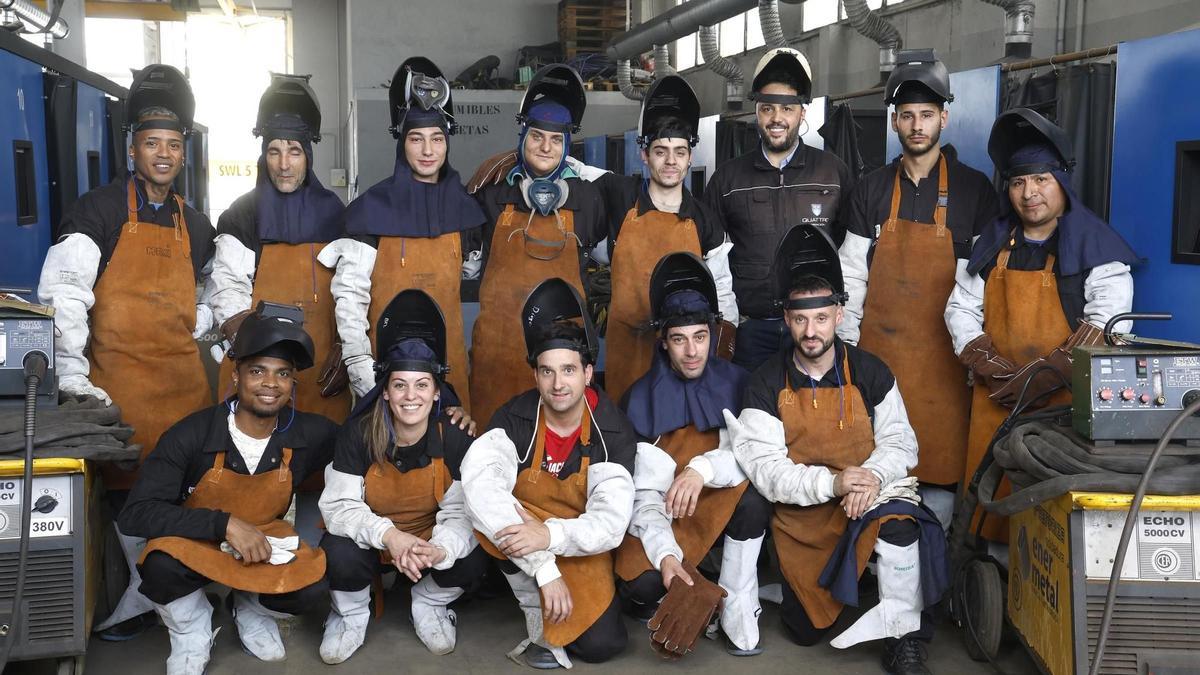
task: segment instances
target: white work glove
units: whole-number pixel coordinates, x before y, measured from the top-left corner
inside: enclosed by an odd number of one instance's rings
[[[80,374],[73,374],[60,378],[59,383],[59,390],[73,396],[90,396],[99,400],[107,406],[112,404],[111,398],[107,392],[91,383],[87,376]]]
[[[201,303],[196,305],[196,323],[192,335],[193,339],[200,339],[212,329],[215,322],[215,318],[211,309],[205,304]]]
[[[368,393],[375,385],[375,376],[372,357],[368,355],[359,355],[345,358],[350,386],[355,395],[356,399],[360,399]]]

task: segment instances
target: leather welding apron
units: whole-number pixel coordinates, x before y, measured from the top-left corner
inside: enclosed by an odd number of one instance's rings
[[[590,415],[584,424],[577,447],[583,454],[579,472],[561,480],[542,470],[545,453],[546,421],[541,419],[537,432],[533,462],[518,474],[513,494],[528,513],[544,521],[549,518],[573,519],[585,512],[588,492],[587,477],[590,461],[586,447],[589,443],[591,422]],[[612,552],[605,552],[589,556],[577,557],[556,556],[556,564],[571,594],[573,609],[567,620],[559,624],[543,623],[544,638],[552,646],[563,647],[573,642],[597,621],[610,605],[615,593]],[[507,559],[486,536],[476,530],[476,537],[486,552],[498,559]]]
[[[789,459],[798,464],[824,466],[836,473],[850,466],[861,466],[875,448],[873,426],[860,391],[851,381],[847,358],[843,360],[843,388],[820,387],[795,391],[786,386],[777,397],[778,415],[783,424]],[[783,576],[798,599],[815,628],[826,628],[836,621],[843,605],[817,582],[849,522],[839,497],[823,504],[804,506],[776,503],[772,523],[772,531]],[[865,526],[855,545],[858,574],[861,575],[873,551],[880,524],[878,519]]]
[[[323,244],[309,243],[269,243],[263,245],[255,276],[251,309],[262,300],[299,307],[304,311],[304,329],[314,342],[314,364],[322,364],[337,339],[334,303],[330,289],[333,271],[318,263],[316,257]],[[322,397],[317,379],[321,368],[310,368],[293,374],[295,384],[294,403],[297,410],[323,415],[339,424],[344,422],[350,410],[351,394],[348,388],[336,396]],[[221,365],[218,391],[224,396],[232,393],[233,362],[225,358]],[[317,486],[322,485],[317,473]]]
[[[95,303],[90,313],[91,332],[88,350],[91,382],[106,391],[120,408],[123,422],[135,428],[130,444],[140,444],[142,461],[154,448],[162,433],[185,416],[212,404],[211,388],[192,333],[195,327],[196,284],[182,198],[174,196],[178,209],[173,227],[137,222],[137,192],[131,178],[128,184],[128,221],[124,224],[113,255],[94,289]],[[101,463],[102,474],[108,490],[130,490],[138,473],[123,470],[110,463]]]
[[[1047,354],[1067,340],[1071,334],[1068,320],[1063,312],[1053,268],[1056,257],[1049,254],[1043,270],[1020,271],[1006,268],[1011,251],[1006,247],[998,253],[996,265],[986,280],[984,303],[984,327],[999,355],[1007,358],[1019,367]],[[989,399],[990,391],[986,384],[978,381],[974,387],[968,452],[963,484],[967,485],[985,454],[995,432],[1011,411]],[[988,513],[982,532],[984,539],[1001,542],[1008,542],[1008,518]],[[1071,403],[1071,391],[1067,389],[1053,394],[1046,403],[1051,406]],[[1011,486],[1006,477],[997,490],[996,499],[1011,493]],[[975,532],[980,514],[978,508],[970,532]]]
[[[683,552],[685,561],[697,566],[725,529],[749,483],[743,480],[739,485],[727,488],[704,488],[698,498],[695,513],[691,516],[672,520],[672,529],[676,542]],[[694,457],[719,447],[719,429],[714,429],[704,432],[697,431],[694,426],[690,425],[661,436],[656,444],[675,460],[677,477]],[[615,555],[616,574],[625,581],[631,581],[653,568],[639,539],[626,535]]]
[[[620,400],[629,386],[649,370],[654,358],[657,332],[649,327],[652,311],[649,301],[650,276],[662,256],[681,250],[702,256],[696,223],[691,219],[681,219],[677,214],[651,209],[639,217],[637,203],[625,215],[613,252],[611,268],[611,295],[606,336],[607,354],[605,372],[605,390],[613,400]]]
[[[374,462],[365,477],[365,493],[364,500],[373,513],[390,519],[397,529],[427,541],[431,538],[440,502],[452,480],[442,457],[433,457],[427,466],[402,472],[391,462],[383,465]],[[381,552],[386,558],[385,562],[390,563],[390,556],[386,550]]]
[[[560,210],[561,224],[554,214],[546,216],[519,212],[509,203],[499,217],[490,244],[490,250],[479,292],[480,313],[473,327],[470,378],[473,394],[471,416],[483,425],[488,424],[496,410],[512,398],[534,386],[532,371],[526,360],[523,328],[520,316],[529,293],[544,280],[556,277],[563,279],[586,298],[581,278],[577,239],[574,235],[573,211]]]
[[[966,372],[956,355],[944,319],[945,304],[955,284],[956,260],[951,233],[946,226],[948,191],[948,169],[944,152],[939,160],[938,199],[933,225],[899,218],[901,168],[897,168],[889,216],[883,225],[875,247],[858,346],[880,357],[893,371],[903,396],[919,445],[919,462],[914,473],[921,481],[943,485],[956,483],[963,474],[970,417],[970,396]]]
[[[154,551],[162,551],[203,577],[238,590],[268,594],[278,594],[296,591],[319,581],[325,575],[326,563],[324,550],[309,546],[301,540],[293,560],[283,565],[272,565],[267,562],[246,563],[219,549],[220,542],[169,536],[151,539],[142,553],[139,565]],[[253,525],[265,535],[281,538],[297,535],[295,529],[281,518],[289,508],[293,497],[292,474],[289,467],[293,452],[291,448],[284,448],[281,466],[276,470],[250,475],[240,474],[225,468],[225,452],[216,453],[213,466],[203,475],[183,507],[224,511]]]

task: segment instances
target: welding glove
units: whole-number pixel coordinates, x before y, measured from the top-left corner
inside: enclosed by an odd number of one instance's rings
[[[992,392],[989,398],[998,404],[1010,408],[1016,405],[1023,389],[1025,393],[1021,403],[1030,403],[1032,407],[1043,407],[1045,403],[1043,396],[1061,388],[1070,389],[1072,364],[1073,360],[1072,351],[1077,346],[1099,345],[1103,343],[1103,331],[1086,320],[1080,320],[1078,328],[1064,343],[1054,349],[1047,355],[1031,361],[1014,374],[1007,383]],[[1030,383],[1026,389],[1026,382]]]
[[[988,334],[984,333],[969,342],[960,353],[959,358],[962,364],[969,369],[976,381],[983,383],[994,393],[1008,381],[1012,379],[1017,369],[1015,364],[1002,356],[996,351],[991,338]]]

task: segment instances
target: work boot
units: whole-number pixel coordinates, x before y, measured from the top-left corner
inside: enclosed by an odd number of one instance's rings
[[[456,613],[452,610],[448,609],[448,605],[462,595],[464,590],[458,587],[445,588],[438,585],[433,579],[432,575],[427,574],[411,588],[411,616],[417,636],[432,654],[439,655],[448,654],[454,650],[456,642]]]
[[[167,675],[202,675],[208,662],[215,635],[211,624],[213,608],[200,589],[164,605],[154,604],[155,608],[169,632],[171,651],[166,663]]]
[[[526,649],[524,653],[524,659],[526,664],[531,668],[545,670],[561,668],[562,666],[551,651],[536,644],[531,643]]]
[[[113,642],[125,641],[134,638],[157,623],[154,604],[138,590],[142,581],[136,565],[148,540],[122,534],[119,529],[114,527],[122,555],[126,561],[130,576],[128,584],[116,607],[103,622],[95,626],[93,630],[101,640]]]
[[[866,641],[884,638],[899,638],[919,630],[924,603],[922,594],[919,543],[915,542],[906,546],[896,546],[878,538],[874,546],[878,557],[876,566],[880,601],[865,613],[849,628],[830,642],[831,646],[841,649]]]
[[[351,657],[363,644],[367,627],[370,617],[370,586],[357,591],[331,591],[331,611],[325,623],[323,638],[320,647],[320,656],[326,664],[339,664]]]
[[[925,662],[927,657],[924,644],[915,638],[901,638],[886,648],[882,658],[882,665],[885,671],[893,675],[931,675],[931,671],[926,666]]]
[[[525,617],[527,636],[527,640],[507,654],[509,659],[519,663],[523,662],[534,669],[550,669],[560,667],[570,667],[570,661],[563,647],[548,648],[544,640],[544,631],[540,590],[534,578],[520,572],[504,574]]]
[[[234,601],[233,613],[239,637],[244,649],[260,660],[270,662],[282,661],[287,657],[276,619],[290,616],[269,610],[261,605],[258,594],[232,590]]]
[[[760,612],[757,562],[765,534],[754,539],[739,541],[725,535],[721,567],[718,584],[728,592],[720,614],[720,626],[726,637],[726,651],[735,656],[752,656],[762,653],[759,636],[758,617]]]

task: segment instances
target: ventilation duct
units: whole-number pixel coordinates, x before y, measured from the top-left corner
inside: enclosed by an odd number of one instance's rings
[[[759,0],[758,11],[761,30],[765,43],[769,47],[786,47],[790,45],[784,36],[778,7],[778,0]]]
[[[699,29],[699,40],[702,56],[707,67],[715,73],[725,78],[726,100],[726,108],[732,110],[738,110],[742,109],[743,93],[743,73],[741,67],[733,60],[720,55],[717,26],[704,26]]]
[[[632,28],[610,43],[606,52],[611,60],[616,61],[634,58],[649,50],[655,45],[665,45],[695,32],[702,26],[710,26],[754,8],[757,4],[757,0],[690,0]]]
[[[54,39],[65,39],[69,33],[69,26],[65,20],[55,16],[52,25],[48,25],[52,16],[27,0],[0,0],[0,10],[9,10],[15,13],[17,17],[30,27],[32,32],[45,33]]]
[[[1033,37],[1033,22],[1035,10],[1035,3],[1030,0],[982,0],[985,2],[1002,8],[1005,12],[1005,58],[1018,59],[1027,59],[1031,57]]]
[[[618,86],[622,94],[627,98],[632,100],[639,101],[644,98],[644,91],[633,86],[632,81],[631,65],[629,60],[624,59],[617,62],[617,78]]]
[[[654,75],[655,79],[661,78],[674,72],[670,64],[669,47],[665,45],[655,45],[653,49],[654,59]]]
[[[867,0],[843,0],[843,5],[850,22],[860,34],[875,41],[880,46],[880,63],[881,83],[885,82],[888,76],[895,67],[896,61],[896,52],[902,47],[902,39],[897,29],[891,24],[868,7]]]

